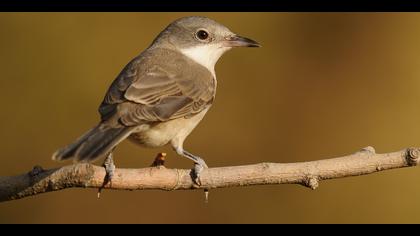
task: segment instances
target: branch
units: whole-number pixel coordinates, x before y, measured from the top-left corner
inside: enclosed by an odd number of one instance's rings
[[[88,164],[76,164],[55,169],[45,170],[38,166],[26,174],[8,177],[0,177],[0,201],[14,200],[42,193],[60,190],[68,188],[98,188],[126,190],[144,190],[148,189],[171,190],[207,189],[241,186],[273,184],[300,184],[315,190],[321,180],[363,175],[390,169],[414,166],[419,164],[420,148],[409,148],[396,152],[377,155],[372,147],[367,147],[353,154],[337,158],[306,162],[294,163],[264,163],[249,165],[228,167],[210,168],[203,171],[201,177],[202,186],[198,186],[193,183],[191,176],[191,170],[185,169],[168,169],[161,165],[153,167],[138,169],[116,169],[112,182],[103,186],[105,175],[104,168]]]

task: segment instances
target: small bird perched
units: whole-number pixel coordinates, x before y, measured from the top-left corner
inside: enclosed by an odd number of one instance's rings
[[[212,104],[215,97],[217,81],[214,68],[216,63],[223,53],[234,47],[260,47],[258,43],[253,40],[236,35],[224,26],[206,17],[184,17],[173,22],[162,31],[148,48],[126,65],[110,86],[99,108],[101,119],[100,123],[83,135],[73,143],[57,151],[53,155],[54,160],[94,161],[98,158],[106,156],[105,165],[108,177],[112,178],[114,167],[112,157],[112,153],[115,147],[126,138],[145,147],[160,147],[170,143],[175,151],[180,155],[192,160],[195,164],[193,179],[195,183],[200,184],[200,173],[207,165],[203,159],[184,150],[183,145],[185,139],[202,119]]]

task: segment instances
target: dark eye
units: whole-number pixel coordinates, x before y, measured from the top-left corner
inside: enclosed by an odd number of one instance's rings
[[[196,34],[197,38],[201,40],[206,40],[209,36],[208,32],[207,32],[204,30],[199,30]]]

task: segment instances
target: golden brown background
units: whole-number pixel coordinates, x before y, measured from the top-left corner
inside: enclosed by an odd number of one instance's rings
[[[211,167],[256,163],[264,161],[279,162],[307,161],[349,154],[369,145],[374,146],[378,152],[396,151],[411,146],[420,146],[420,14],[408,13],[131,13],[0,13],[0,86],[1,90],[0,143],[1,156],[0,175],[12,175],[26,172],[37,164],[50,168],[67,164],[54,162],[49,158],[56,149],[71,142],[99,120],[97,109],[107,88],[126,63],[143,50],[164,27],[176,18],[189,15],[204,15],[223,23],[235,32],[259,41],[264,47],[257,49],[236,49],[227,53],[216,66],[219,83],[217,100],[203,121],[184,144],[188,150],[203,157]],[[174,192],[154,191],[104,191],[100,200],[96,199],[96,189],[73,189],[50,193],[15,201],[0,203],[0,223],[362,223],[420,223],[420,172],[417,167],[383,172],[367,176],[325,181],[314,191],[295,185],[262,186],[211,190],[209,203],[205,204],[203,191],[178,191]],[[168,147],[160,149],[143,149],[125,141],[118,148],[115,157],[117,166],[137,168],[150,165],[157,151],[165,151],[169,154],[167,163],[168,167],[191,168],[192,162],[178,156]]]

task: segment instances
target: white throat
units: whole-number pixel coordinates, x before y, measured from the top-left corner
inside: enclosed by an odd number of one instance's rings
[[[219,45],[203,45],[201,46],[197,46],[184,49],[181,49],[181,53],[182,53],[191,59],[200,64],[206,68],[212,73],[214,77],[216,77],[215,72],[215,65],[220,57],[228,50],[231,48],[226,47],[222,47]]]

